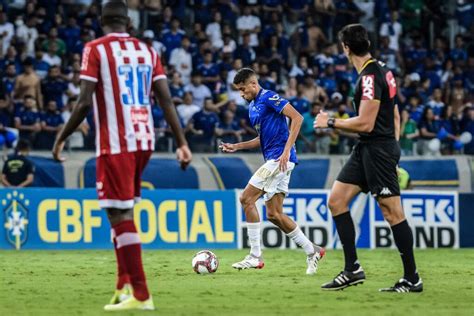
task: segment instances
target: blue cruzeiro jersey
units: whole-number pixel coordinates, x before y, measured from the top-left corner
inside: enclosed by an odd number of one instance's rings
[[[289,135],[289,130],[286,116],[281,113],[283,109],[289,102],[289,101],[281,97],[275,92],[268,90],[260,89],[260,90],[256,97],[249,105],[249,117],[251,123],[259,134],[262,152],[265,160],[278,159],[283,152]],[[289,162],[297,163],[296,151],[293,145],[290,154]]]

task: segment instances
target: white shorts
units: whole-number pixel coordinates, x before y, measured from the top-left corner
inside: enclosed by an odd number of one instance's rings
[[[265,164],[260,167],[254,174],[249,181],[249,184],[261,190],[265,191],[264,197],[264,201],[269,201],[275,194],[280,193],[284,193],[286,197],[288,194],[288,190],[291,173],[295,166],[295,163],[291,162],[287,162],[287,169],[284,173],[279,170],[279,161],[272,160],[268,160]]]

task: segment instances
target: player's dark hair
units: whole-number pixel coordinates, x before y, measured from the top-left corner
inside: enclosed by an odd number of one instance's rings
[[[233,84],[237,85],[243,83],[244,83],[250,78],[253,76],[257,76],[256,75],[255,71],[250,68],[241,68],[236,74],[233,81]]]
[[[349,24],[351,25],[346,25],[343,29],[339,31],[338,36],[339,41],[345,45],[349,47],[350,51],[354,54],[358,56],[364,56],[369,52],[370,44],[367,31],[363,25],[359,24]]]
[[[102,3],[102,10],[101,21],[103,25],[116,26],[127,26],[129,21],[128,14],[128,8],[127,4],[125,0],[104,0]]]

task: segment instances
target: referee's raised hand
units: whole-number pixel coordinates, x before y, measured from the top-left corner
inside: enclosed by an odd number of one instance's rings
[[[328,126],[327,122],[328,124],[329,115],[327,112],[323,112],[322,109],[319,114],[316,117],[314,121],[313,126],[314,129],[319,128],[327,128]]]

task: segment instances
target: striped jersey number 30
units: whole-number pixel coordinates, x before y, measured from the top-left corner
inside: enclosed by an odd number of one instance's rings
[[[120,65],[118,68],[119,80],[124,84],[119,86],[125,86],[126,90],[121,92],[121,100],[123,105],[136,106],[146,106],[150,104],[150,90],[151,74],[152,70],[151,66],[147,65],[139,65],[135,66],[129,65]],[[137,89],[137,93],[135,95],[134,89]],[[137,81],[135,84],[135,77]]]

